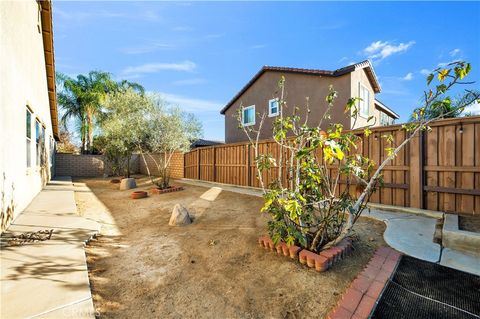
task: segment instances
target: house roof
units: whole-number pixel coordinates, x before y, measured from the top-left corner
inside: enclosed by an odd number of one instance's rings
[[[374,89],[375,93],[379,93],[381,89],[372,65],[369,59],[361,62],[331,71],[332,70],[310,69],[285,67],[263,66],[245,86],[232,98],[220,112],[221,114],[225,114],[226,110],[251,86],[252,86],[259,77],[264,73],[268,71],[280,72],[287,73],[304,74],[317,76],[336,77],[350,73],[358,69],[365,69],[368,77]]]
[[[39,1],[41,8],[41,24],[45,61],[48,92],[53,135],[58,142],[59,140],[58,115],[56,99],[55,74],[54,49],[53,42],[53,34],[52,11],[51,0]]]
[[[377,99],[375,99],[375,106],[379,109],[388,114],[392,117],[396,119],[399,119],[400,116],[390,108],[383,103]]]
[[[223,142],[208,140],[203,139],[199,139],[191,143],[191,148],[204,147],[216,145],[224,144]]]

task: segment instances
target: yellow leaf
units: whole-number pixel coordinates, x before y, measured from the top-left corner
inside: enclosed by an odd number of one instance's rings
[[[450,70],[448,69],[444,69],[440,71],[439,70],[438,76],[438,78],[440,81],[444,81],[448,74],[449,74]]]

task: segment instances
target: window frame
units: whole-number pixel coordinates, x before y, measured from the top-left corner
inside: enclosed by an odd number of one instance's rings
[[[363,118],[368,118],[370,114],[369,99],[370,101],[370,90],[364,85],[360,82],[359,83],[359,96],[361,99],[359,102],[359,110],[358,114]],[[364,89],[367,94],[367,99],[363,99],[365,98],[362,96],[362,89]],[[366,107],[366,114],[362,112],[362,105],[365,105]]]
[[[40,167],[41,165],[41,130],[42,124],[39,118],[36,118],[35,121],[35,161],[36,167]]]
[[[270,99],[268,102],[268,116],[270,117],[274,117],[279,115],[280,113],[279,107],[280,109],[278,98],[273,98],[275,99]],[[277,111],[276,113],[272,113],[272,106],[273,102],[276,102],[277,104]]]
[[[26,132],[25,138],[26,136],[26,164],[27,169],[31,168],[32,166],[31,151],[32,129],[32,121],[33,113],[27,105],[26,110],[26,116],[25,121],[26,129],[25,134]]]
[[[244,127],[249,126],[255,125],[256,123],[255,109],[255,105],[249,105],[251,106],[243,107],[242,108],[242,124]],[[250,110],[248,109],[253,109],[253,122],[245,123],[245,111]]]

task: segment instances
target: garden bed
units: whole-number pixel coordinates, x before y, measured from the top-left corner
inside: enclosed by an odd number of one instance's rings
[[[150,192],[153,194],[160,194],[169,193],[173,192],[180,191],[184,190],[184,187],[180,186],[170,186],[164,189],[162,189],[157,187],[150,189]]]
[[[385,228],[384,223],[361,218],[355,226],[353,251],[328,271],[320,273],[297,262],[291,262],[273,253],[267,253],[258,247],[258,236],[266,233],[265,225],[267,217],[259,213],[263,202],[262,198],[224,191],[216,196],[203,196],[210,188],[190,186],[183,191],[166,194],[160,197],[151,196],[139,201],[133,201],[106,180],[98,179],[82,180],[92,189],[93,193],[82,191],[74,193],[81,214],[102,223],[101,234],[87,245],[86,252],[94,305],[102,318],[174,317],[215,318],[323,318],[337,302],[344,290],[364,267],[377,247],[385,245],[382,235]],[[169,227],[168,222],[172,208],[177,203],[183,204],[193,215],[195,223],[184,227]],[[137,178],[138,190],[147,190],[152,187],[147,178]]]

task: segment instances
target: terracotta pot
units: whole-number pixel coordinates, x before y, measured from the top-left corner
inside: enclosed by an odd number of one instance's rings
[[[144,198],[148,196],[148,193],[144,191],[136,191],[132,193],[131,194],[131,198],[134,199],[139,199]]]

